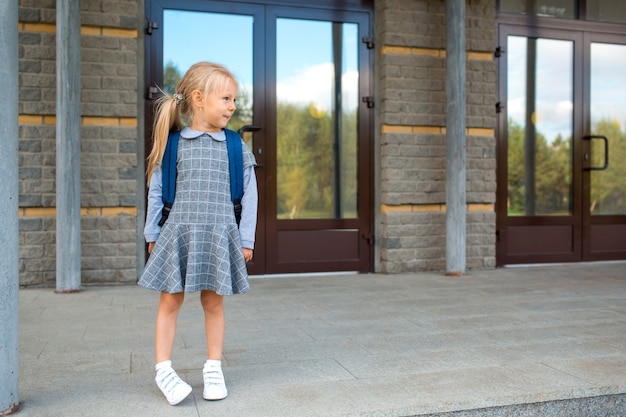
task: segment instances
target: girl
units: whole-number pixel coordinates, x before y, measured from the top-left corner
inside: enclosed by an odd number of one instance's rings
[[[161,292],[156,321],[156,382],[170,404],[177,405],[191,393],[192,388],[178,376],[172,367],[171,358],[176,329],[177,316],[183,303],[184,294],[199,291],[204,314],[208,357],[203,369],[204,390],[203,397],[207,400],[219,400],[228,396],[221,367],[221,360],[225,328],[223,296],[249,292],[246,262],[252,260],[256,225],[257,199],[256,179],[254,174],[255,158],[243,141],[244,181],[241,222],[238,230],[230,195],[230,178],[224,129],[236,108],[237,84],[233,75],[223,66],[206,62],[200,62],[192,66],[178,83],[174,96],[165,95],[158,101],[154,126],[154,144],[148,160],[149,195],[146,224],[144,232],[150,257],[138,285]],[[181,129],[177,155],[177,174],[175,200],[168,218],[162,228],[158,226],[162,208],[162,191],[161,164],[169,132]]]

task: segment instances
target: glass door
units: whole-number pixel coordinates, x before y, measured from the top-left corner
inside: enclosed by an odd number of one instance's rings
[[[596,42],[590,33],[533,29],[533,36],[523,27],[501,27],[501,34],[504,52],[500,62],[499,117],[497,218],[498,224],[497,249],[498,264],[584,261],[602,259],[626,259],[626,215],[625,205],[626,189],[625,170],[617,161],[624,155],[624,133],[626,129],[626,109],[623,94],[626,89],[623,77],[626,66],[620,57],[624,54],[624,44]]]
[[[581,251],[580,164],[576,156],[576,138],[580,133],[580,123],[577,124],[575,104],[581,100],[580,88],[576,89],[575,71],[577,50],[580,46],[577,37],[566,38],[546,31],[542,37],[528,36],[523,28],[505,28],[502,38],[504,53],[500,60],[501,77],[499,110],[498,175],[497,212],[498,217],[497,264],[569,261],[579,260]]]
[[[223,63],[234,73],[239,82],[238,108],[228,128],[239,130],[260,163],[256,170],[259,187],[259,210],[255,256],[248,269],[251,274],[336,271],[345,270],[368,271],[373,267],[372,224],[370,185],[370,111],[361,96],[370,94],[369,66],[371,53],[361,39],[369,35],[370,13],[320,8],[308,9],[304,1],[301,7],[270,6],[261,1],[241,3],[234,1],[223,2],[157,0],[147,3],[152,27],[146,50],[148,94],[158,93],[158,86],[170,92],[190,65],[201,60]]]
[[[371,257],[371,211],[369,169],[369,132],[369,115],[371,111],[361,99],[363,92],[369,91],[369,81],[362,69],[367,66],[369,52],[361,40],[365,36],[362,28],[367,27],[367,15],[353,15],[347,21],[322,11],[310,11],[303,15],[301,10],[290,8],[275,8],[270,11],[269,25],[275,25],[275,58],[275,87],[272,91],[275,121],[270,135],[276,138],[274,150],[277,181],[268,184],[273,199],[268,205],[268,245],[276,249],[267,257],[276,272],[315,272],[321,259],[330,270],[370,270],[371,264],[365,260]]]
[[[626,167],[624,163],[626,153],[626,38],[587,35],[585,39],[585,46],[589,53],[589,71],[585,81],[589,94],[589,103],[585,123],[587,133],[583,138],[583,182],[585,186],[584,201],[584,235],[586,239],[583,248],[584,259],[591,260],[616,259],[626,259]]]

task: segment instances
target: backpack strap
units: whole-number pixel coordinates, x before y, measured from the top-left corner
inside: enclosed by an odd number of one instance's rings
[[[236,132],[228,129],[224,129],[226,135],[226,139],[228,152],[231,192],[231,199],[233,203],[236,221],[238,226],[240,224],[242,208],[241,201],[243,194],[243,160],[242,141],[240,135]]]
[[[159,226],[163,226],[168,217],[174,201],[176,187],[177,167],[177,155],[178,143],[180,135],[180,131],[176,131],[169,134],[162,162],[162,199],[163,203],[162,216],[158,224]]]

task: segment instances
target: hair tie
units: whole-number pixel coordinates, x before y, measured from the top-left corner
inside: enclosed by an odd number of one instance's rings
[[[182,102],[184,98],[182,94],[175,93],[174,95],[173,93],[173,97],[177,105],[181,103]]]

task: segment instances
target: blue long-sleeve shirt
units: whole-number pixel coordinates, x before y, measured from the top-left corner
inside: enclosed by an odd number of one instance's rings
[[[253,166],[244,169],[244,192],[241,203],[242,205],[242,212],[239,230],[242,246],[245,248],[254,249],[258,202],[258,193],[256,179]],[[161,166],[157,165],[154,170],[150,179],[148,197],[148,203],[146,221],[144,229],[144,235],[146,242],[155,242],[160,235],[161,227],[157,225],[160,220],[163,206],[162,195],[162,175]]]

